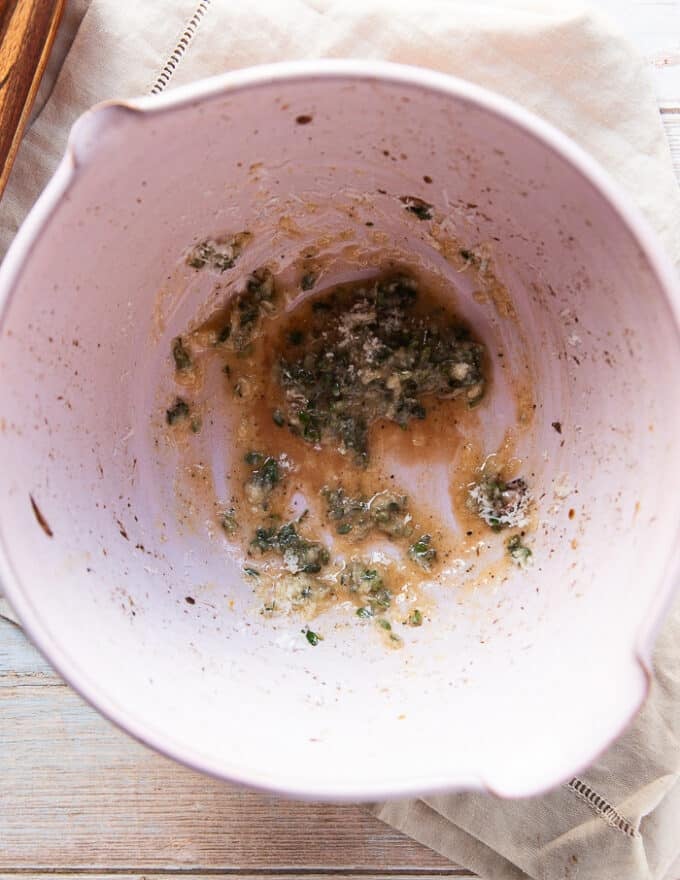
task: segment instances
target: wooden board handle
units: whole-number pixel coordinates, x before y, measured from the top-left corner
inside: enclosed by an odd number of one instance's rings
[[[65,0],[0,0],[0,197],[3,192],[54,40]]]

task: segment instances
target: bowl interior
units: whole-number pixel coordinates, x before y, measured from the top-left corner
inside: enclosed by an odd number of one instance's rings
[[[534,134],[457,90],[426,89],[416,76],[378,80],[348,75],[268,79],[153,111],[107,106],[81,119],[71,140],[74,169],[65,194],[49,214],[5,308],[0,351],[3,385],[0,394],[0,517],[9,591],[33,635],[77,687],[135,734],[204,769],[233,778],[305,794],[370,798],[450,785],[488,785],[502,793],[523,794],[557,781],[591,758],[624,723],[645,692],[644,672],[635,655],[642,625],[652,616],[679,520],[677,441],[680,429],[680,354],[676,327],[649,258],[618,213],[579,170]],[[534,488],[539,526],[534,542],[535,565],[500,584],[467,589],[454,573],[436,596],[436,620],[411,635],[401,651],[388,651],[353,626],[336,626],[314,650],[300,636],[300,620],[262,620],[236,563],[178,490],[178,450],[157,440],[169,388],[170,341],[262,262],[275,257],[284,268],[324,237],[331,279],[356,273],[358,247],[369,270],[387,252],[406,255],[452,284],[460,311],[509,360],[508,375],[529,375],[530,430],[523,432],[517,452]],[[183,265],[182,254],[199,239],[243,229],[253,232],[252,244],[235,268],[216,281]],[[452,256],[457,243],[485,249],[513,302],[512,316],[489,298],[474,297],[474,284]],[[504,371],[497,367],[498,380],[480,411],[485,441],[495,448],[513,415]],[[214,474],[223,473],[230,454],[229,426],[219,425],[201,439]],[[441,472],[413,478],[434,495],[456,475],[454,455]],[[432,204],[436,223],[424,222],[404,208],[403,196]]]

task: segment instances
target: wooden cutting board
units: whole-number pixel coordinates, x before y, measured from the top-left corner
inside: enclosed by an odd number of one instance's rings
[[[65,0],[0,0],[0,197],[3,192],[56,34]]]

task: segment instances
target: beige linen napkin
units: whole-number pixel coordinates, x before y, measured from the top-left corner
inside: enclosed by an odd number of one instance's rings
[[[630,193],[653,223],[675,261],[680,263],[680,200],[661,123],[643,65],[625,41],[603,20],[574,2],[425,0],[398,3],[393,0],[146,0],[142,3],[91,0],[52,90],[26,135],[0,209],[0,255],[62,154],[69,126],[86,107],[99,100],[161,90],[228,69],[277,60],[322,57],[382,58],[430,67],[465,77],[509,96],[546,117],[590,151]],[[615,745],[580,777],[541,797],[507,803],[486,795],[462,794],[371,806],[375,815],[490,880],[577,878],[584,880],[655,880],[666,877],[680,851],[680,602],[676,604],[657,645],[653,689],[645,709]],[[88,0],[78,0],[73,9],[85,10]],[[72,12],[69,26],[76,28],[78,14]],[[71,33],[60,44],[68,48]]]

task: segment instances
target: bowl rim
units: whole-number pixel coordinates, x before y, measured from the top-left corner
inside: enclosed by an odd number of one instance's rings
[[[435,92],[477,106],[527,133],[557,155],[585,178],[616,213],[640,248],[664,295],[659,305],[665,306],[673,323],[680,349],[680,282],[652,227],[626,193],[590,155],[563,132],[517,103],[469,81],[425,68],[383,61],[322,59],[268,64],[231,71],[155,95],[99,103],[80,116],[73,125],[62,160],[17,233],[0,268],[0,335],[15,291],[34,246],[46,232],[55,209],[78,178],[79,169],[88,163],[81,150],[82,141],[102,134],[122,111],[149,117],[234,92],[289,82],[346,79],[361,83],[388,83]],[[191,768],[220,779],[258,789],[300,798],[343,802],[375,800],[449,792],[463,788],[512,797],[536,795],[565,780],[562,769],[541,783],[510,790],[496,784],[482,772],[447,770],[432,778],[404,776],[399,782],[363,785],[339,780],[333,784],[300,778],[299,774],[287,772],[275,777],[269,772],[213,760],[173,739],[166,731],[152,728],[107,695],[52,637],[39,612],[24,593],[0,521],[0,581],[29,638],[70,686],[102,715],[143,744]],[[629,660],[639,668],[637,692],[629,692],[626,720],[601,741],[594,744],[583,766],[592,762],[619,736],[647,698],[652,676],[651,654],[654,642],[680,579],[680,526],[678,522],[675,543],[669,550],[663,574],[640,626]]]

